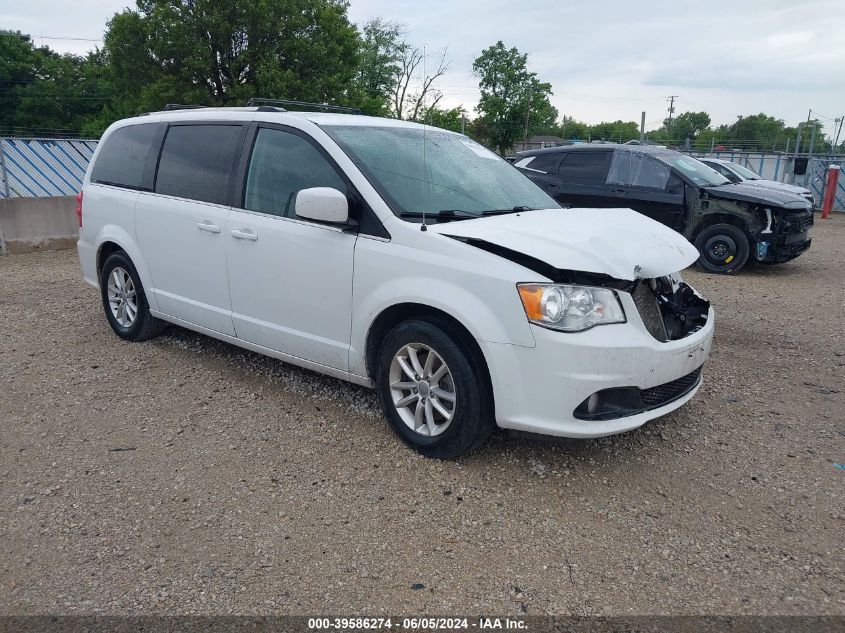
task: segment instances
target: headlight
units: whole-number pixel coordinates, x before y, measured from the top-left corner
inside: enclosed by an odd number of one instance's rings
[[[579,332],[599,325],[626,322],[625,315],[616,293],[611,289],[585,286],[550,284],[518,284],[518,291],[528,319],[533,323],[557,330],[569,332]]]

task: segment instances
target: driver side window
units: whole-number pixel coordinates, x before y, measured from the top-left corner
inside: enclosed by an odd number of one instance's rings
[[[301,136],[281,130],[263,128],[258,131],[250,160],[244,197],[244,209],[291,218],[295,218],[294,203],[296,195],[300,190],[315,187],[330,187],[347,194],[346,184],[325,157],[309,142]]]

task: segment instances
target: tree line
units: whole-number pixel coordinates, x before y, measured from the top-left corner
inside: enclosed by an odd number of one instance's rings
[[[710,114],[703,112],[684,112],[671,119],[666,118],[658,129],[645,133],[648,140],[669,146],[703,151],[713,149],[755,151],[795,151],[798,133],[797,126],[787,126],[784,121],[763,113],[738,117],[737,123],[712,126]],[[639,123],[632,121],[603,122],[595,125],[591,125],[564,117],[560,122],[547,128],[544,133],[556,135],[564,139],[591,140],[603,140],[611,142],[624,142],[640,139]],[[825,136],[822,123],[817,120],[801,123],[801,150],[807,152],[811,141],[815,152],[829,152],[835,149],[831,140]],[[836,150],[843,151],[845,143],[840,143]]]
[[[443,108],[438,82],[451,68],[447,50],[428,50],[407,41],[402,25],[379,17],[358,26],[349,21],[346,0],[233,0],[223,3],[212,0],[137,0],[135,8],[116,13],[108,23],[102,46],[83,56],[58,53],[18,31],[0,30],[0,135],[98,137],[113,121],[178,103],[224,106],[244,105],[250,97],[283,98],[356,107],[368,114],[423,122],[466,133],[502,153],[514,150],[528,135],[549,134],[563,139],[624,141],[639,138],[639,125],[634,121],[603,122],[591,125],[563,116],[551,105],[552,87],[529,69],[526,55],[499,42],[481,51],[472,68],[479,81],[480,100],[472,113],[461,107]],[[681,114],[648,135],[650,139],[674,145],[688,142],[696,148],[753,141],[756,149],[780,149],[796,130],[765,114],[743,117],[733,125],[713,127],[706,112]],[[815,144],[822,151],[828,143],[818,127]]]

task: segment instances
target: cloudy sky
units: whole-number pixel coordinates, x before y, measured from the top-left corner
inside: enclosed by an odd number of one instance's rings
[[[676,112],[706,110],[717,124],[734,122],[737,116],[765,112],[794,124],[807,118],[809,108],[832,131],[832,119],[845,113],[845,4],[840,0],[711,0],[707,2],[606,0],[602,2],[546,0],[351,0],[349,15],[358,24],[378,15],[404,24],[408,41],[433,53],[447,47],[452,66],[439,85],[446,105],[463,105],[471,110],[478,98],[477,81],[471,74],[472,62],[484,48],[499,40],[528,54],[530,68],[554,87],[553,104],[564,114],[589,122],[620,119],[637,121],[644,109],[649,128],[657,127],[666,115],[667,95],[677,95]],[[83,52],[99,44],[108,17],[130,3],[125,0],[0,0],[0,27],[26,31],[59,51]],[[57,36],[83,39],[48,39]]]

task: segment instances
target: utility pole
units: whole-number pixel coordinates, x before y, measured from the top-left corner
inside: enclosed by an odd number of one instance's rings
[[[640,137],[640,142],[644,144],[645,140],[645,129],[646,113],[644,110],[641,114]]]
[[[808,152],[808,157],[811,157],[813,152],[816,132],[818,126],[816,120],[812,120],[812,125],[810,141]]]
[[[533,95],[533,89],[529,94],[526,112],[524,128],[523,147],[523,151],[525,151],[527,143],[527,137],[529,120],[531,104]]]
[[[674,100],[680,96],[677,95],[671,95],[666,98],[670,103],[668,110],[669,115],[667,125],[667,132],[671,133],[672,118],[674,111]]]
[[[835,119],[835,125],[834,129],[836,130],[835,139],[833,145],[833,152],[837,151],[838,143],[839,145],[839,138],[841,130],[842,130],[843,120],[845,120],[845,115]],[[836,127],[838,123],[838,128]]]
[[[465,134],[465,114],[462,109],[461,114],[461,135]]]
[[[812,162],[812,157],[816,132],[818,126],[816,120],[812,120],[812,125],[810,141],[807,160],[807,168],[805,172],[803,181],[804,183],[804,187],[808,187],[812,184],[811,171],[813,168]]]
[[[792,172],[789,177],[789,183],[794,183],[795,181],[794,166],[795,162],[798,158],[800,152],[801,144],[802,132],[804,124],[800,121],[797,126],[796,142],[794,152],[793,163],[793,167]],[[789,164],[787,159],[787,165]]]

